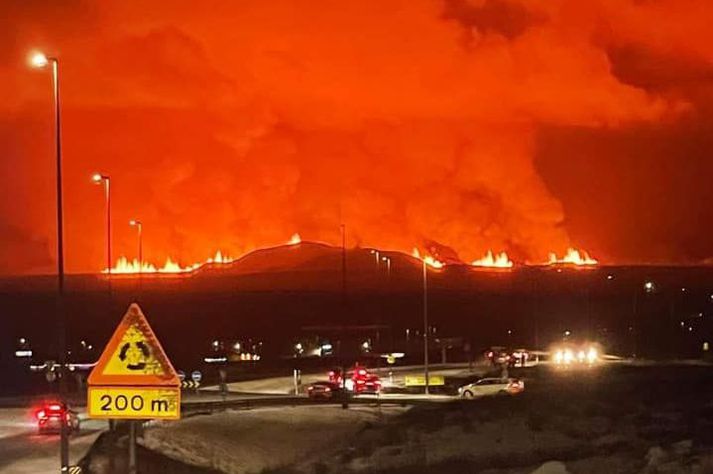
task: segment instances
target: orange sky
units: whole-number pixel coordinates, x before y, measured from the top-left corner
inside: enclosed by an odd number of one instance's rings
[[[708,0],[558,0],[246,1],[162,2],[8,0],[0,4],[0,184],[4,197],[0,205],[0,274],[51,272],[55,253],[53,131],[50,75],[27,67],[27,53],[36,48],[61,58],[65,170],[66,257],[69,271],[98,271],[104,264],[103,195],[88,179],[97,170],[112,176],[115,255],[135,256],[135,233],[127,221],[136,216],[144,222],[146,259],[161,263],[168,255],[185,263],[202,260],[219,249],[235,255],[257,246],[282,243],[297,231],[306,239],[338,243],[341,220],[349,227],[350,244],[409,250],[415,246],[449,247],[467,262],[490,250],[506,250],[517,260],[544,261],[550,251],[562,252],[569,245],[585,248],[605,262],[699,261],[713,255],[713,242],[710,238],[713,106],[713,12]]]

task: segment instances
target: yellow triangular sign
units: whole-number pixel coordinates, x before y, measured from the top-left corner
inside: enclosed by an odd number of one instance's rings
[[[138,305],[134,303],[129,308],[104,350],[88,379],[89,385],[113,386],[179,386],[180,382],[175,370],[166,355]]]

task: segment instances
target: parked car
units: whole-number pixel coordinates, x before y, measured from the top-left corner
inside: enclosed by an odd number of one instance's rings
[[[513,378],[484,378],[474,382],[463,386],[458,389],[458,394],[463,398],[472,398],[491,395],[514,395],[524,391],[524,381]]]
[[[80,421],[77,413],[69,409],[67,405],[59,402],[52,402],[42,405],[36,412],[36,416],[38,424],[38,430],[39,434],[46,434],[59,433],[61,428],[63,422],[70,433],[78,431],[80,426]]]

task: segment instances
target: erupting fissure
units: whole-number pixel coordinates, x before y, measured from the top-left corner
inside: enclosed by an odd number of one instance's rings
[[[593,266],[599,263],[596,259],[592,258],[586,251],[582,251],[572,248],[568,248],[566,253],[562,258],[558,258],[555,253],[550,253],[548,264],[552,265],[565,264],[581,266]]]
[[[137,258],[131,261],[124,257],[119,258],[116,264],[111,270],[105,269],[101,273],[115,275],[138,274],[180,274],[193,272],[201,268],[206,265],[217,264],[221,265],[232,263],[251,252],[247,252],[240,257],[236,258],[229,257],[218,250],[214,256],[202,262],[195,263],[191,265],[183,267],[168,257],[163,267],[158,268],[153,264],[146,262],[139,262]],[[300,235],[296,232],[285,245],[296,245],[302,242]]]
[[[437,269],[444,268],[445,264],[431,256],[427,255],[422,257],[420,251],[416,248],[414,248],[412,254],[416,258],[421,260],[427,265],[433,268]]]
[[[512,261],[509,258],[506,252],[502,252],[498,254],[494,255],[492,251],[488,250],[487,254],[483,258],[476,260],[471,263],[472,266],[480,267],[503,268],[512,268],[514,265]]]
[[[125,257],[120,258],[110,272],[105,268],[101,273],[115,275],[140,274],[184,274],[193,272],[207,265],[221,265],[230,264],[238,260],[252,251],[245,253],[236,259],[218,250],[214,256],[202,262],[195,263],[187,266],[182,266],[174,261],[169,257],[161,268],[149,262],[140,262],[136,259],[130,260]],[[555,252],[549,253],[549,259],[546,265],[560,265],[593,266],[598,265],[598,261],[590,256],[587,252],[572,248],[568,248],[564,256],[560,259]],[[472,261],[470,265],[476,267],[498,269],[512,269],[515,265],[506,252],[494,253],[490,249],[482,258]],[[421,251],[417,248],[413,248],[411,255],[420,260],[433,269],[441,269],[445,267],[446,263],[433,256]],[[302,240],[299,234],[295,233],[284,245],[291,246],[300,244]]]

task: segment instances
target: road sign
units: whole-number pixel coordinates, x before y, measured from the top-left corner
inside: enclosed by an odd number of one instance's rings
[[[405,378],[405,384],[407,387],[412,386],[426,386],[425,375],[406,375]],[[429,375],[429,386],[441,386],[445,385],[445,381],[443,376],[435,375]]]
[[[195,382],[191,380],[185,380],[181,382],[181,388],[184,389],[196,389],[200,387],[200,382]]]
[[[176,387],[100,387],[90,386],[88,400],[88,414],[90,418],[127,419],[180,419],[180,388]]]
[[[197,371],[193,371],[191,375],[191,379],[195,382],[199,383],[202,379],[202,375],[200,371],[196,370]]]
[[[177,374],[166,355],[138,305],[132,304],[118,326],[89,377],[88,412],[90,418],[135,419],[180,419],[180,382]]]
[[[82,474],[82,468],[79,466],[75,466],[69,466],[68,470],[68,474]]]
[[[185,380],[186,376],[185,372],[181,370],[180,370],[176,372],[180,382],[182,382]]]
[[[118,385],[165,386],[178,386],[180,382],[176,373],[142,312],[137,304],[132,304],[116,330],[91,373],[88,380],[89,385],[95,385],[114,386]]]

